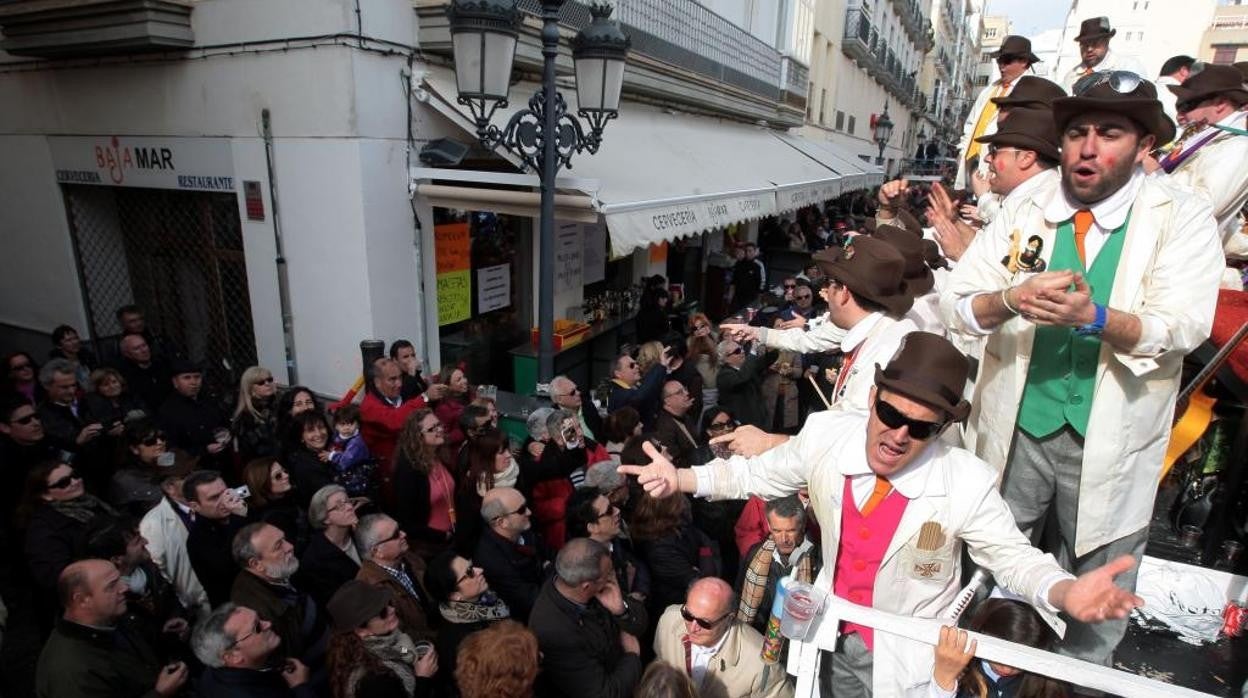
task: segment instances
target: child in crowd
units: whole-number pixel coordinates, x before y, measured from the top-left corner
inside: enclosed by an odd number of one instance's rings
[[[329,455],[335,473],[335,481],[347,490],[350,496],[366,496],[369,491],[374,461],[360,433],[359,427],[360,411],[356,404],[348,404],[341,407],[335,412],[333,417],[335,432]]]
[[[941,631],[940,642],[935,649],[936,662],[927,697],[936,698],[1061,698],[1069,694],[1064,684],[1048,677],[1030,674],[1009,666],[974,658],[976,643],[972,641],[967,648],[967,633],[946,625]],[[1025,602],[1002,598],[989,598],[979,604],[967,626],[969,630],[1008,641],[1048,651],[1054,648],[1054,634],[1031,607]]]

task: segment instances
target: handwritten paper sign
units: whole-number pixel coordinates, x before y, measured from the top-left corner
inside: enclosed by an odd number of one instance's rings
[[[466,320],[471,316],[471,278],[470,271],[466,269],[437,275],[438,322],[439,326],[443,326]]]
[[[582,258],[583,252],[582,227],[580,223],[560,223],[555,231],[554,290],[556,294],[570,291],[583,286],[582,275]]]
[[[436,272],[440,275],[447,272],[465,270],[470,269],[470,236],[468,222],[437,225],[435,229],[435,248]]]
[[[508,307],[511,303],[510,290],[510,264],[504,264],[482,268],[477,271],[478,293],[478,313],[484,313]]]

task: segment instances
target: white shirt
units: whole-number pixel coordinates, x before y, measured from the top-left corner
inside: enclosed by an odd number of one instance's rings
[[[709,647],[705,647],[690,643],[690,663],[692,671],[691,679],[700,689],[705,678],[710,660],[722,647],[729,633],[725,632],[716,644]]]
[[[841,349],[843,353],[847,354],[853,351],[865,341],[882,316],[878,311],[869,315],[861,320],[851,328],[849,329],[841,343]]]
[[[1097,256],[1114,231],[1125,224],[1143,181],[1147,177],[1142,167],[1136,167],[1128,183],[1104,199],[1088,207],[1095,219],[1084,240],[1086,267],[1091,267]],[[1159,319],[1144,315],[1138,315],[1141,325],[1140,336],[1134,350],[1141,353],[1150,354],[1159,352],[1165,340],[1166,332],[1165,325]],[[1057,225],[1072,218],[1076,212],[1083,209],[1084,205],[1071,199],[1065,192],[1065,187],[1058,187],[1056,195],[1052,196],[1044,209],[1045,222]],[[989,335],[992,331],[981,328],[974,314],[973,303],[975,298],[982,294],[962,298],[956,307],[968,330],[978,335]],[[1014,189],[1002,204],[1008,206],[1015,196],[1024,197],[1048,180],[1036,175]]]

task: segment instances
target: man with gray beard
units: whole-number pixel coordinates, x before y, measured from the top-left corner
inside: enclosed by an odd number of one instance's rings
[[[328,636],[326,619],[308,594],[300,591],[292,585],[291,579],[300,566],[292,545],[281,529],[263,522],[250,524],[237,531],[232,544],[232,556],[241,569],[233,585],[230,601],[254,610],[261,619],[271,623],[274,631],[281,639],[281,645],[286,657],[299,659],[315,672],[323,663]]]

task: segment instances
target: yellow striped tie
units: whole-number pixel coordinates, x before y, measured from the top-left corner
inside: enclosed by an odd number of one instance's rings
[[[994,120],[998,111],[997,105],[989,99],[985,104],[975,125],[967,150],[966,158],[968,162],[979,156],[983,145],[975,140],[983,135],[987,128],[988,124]],[[1009,82],[1002,82],[993,93],[993,99],[1002,96],[1009,88]]]

